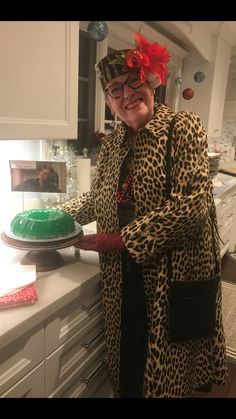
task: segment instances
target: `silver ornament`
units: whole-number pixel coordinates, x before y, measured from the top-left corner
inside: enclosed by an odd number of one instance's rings
[[[177,85],[182,83],[182,77],[179,76],[175,78],[175,84]]]
[[[102,41],[107,37],[108,33],[108,27],[105,21],[92,21],[88,24],[87,31],[90,37],[96,41]]]
[[[199,71],[194,74],[194,78],[195,82],[199,83],[203,81],[204,81],[205,77],[205,74],[201,71]]]
[[[171,75],[171,73],[168,69],[168,73],[166,75],[166,79],[169,79]]]

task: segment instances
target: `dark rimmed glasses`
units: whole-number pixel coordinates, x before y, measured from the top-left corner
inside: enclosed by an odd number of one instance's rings
[[[116,82],[105,88],[105,92],[111,97],[114,99],[116,99],[120,98],[123,94],[125,85],[133,89],[137,89],[143,84],[140,79],[140,77],[138,73],[131,73],[124,82]]]

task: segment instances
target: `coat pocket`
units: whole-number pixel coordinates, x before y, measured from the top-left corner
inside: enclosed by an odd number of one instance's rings
[[[213,335],[215,330],[216,316],[216,301],[219,282],[219,275],[210,279],[190,281],[174,281],[171,286],[169,293],[169,338],[170,342],[179,342],[197,339],[205,337],[209,337]]]

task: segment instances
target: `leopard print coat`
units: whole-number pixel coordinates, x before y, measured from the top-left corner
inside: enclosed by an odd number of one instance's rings
[[[144,380],[144,397],[148,398],[167,397],[172,398],[193,396],[194,389],[209,382],[226,385],[227,379],[226,352],[222,322],[221,301],[221,289],[219,289],[217,303],[217,326],[213,337],[180,343],[169,343],[168,338],[168,290],[170,285],[167,275],[167,250],[172,248],[173,279],[178,280],[196,280],[210,277],[213,273],[215,262],[212,250],[212,237],[211,220],[217,221],[208,164],[206,133],[199,118],[196,114],[184,111],[178,112],[173,131],[171,158],[171,169],[172,185],[171,200],[165,201],[165,160],[166,144],[170,122],[175,113],[164,105],[160,105],[150,122],[138,132],[134,160],[134,169],[135,173],[134,190],[137,219],[121,229],[121,235],[130,254],[137,263],[142,264],[147,305],[149,337],[147,359]],[[119,233],[119,224],[116,197],[121,165],[131,146],[131,139],[126,126],[122,125],[106,137],[102,147],[96,172],[91,191],[63,204],[62,208],[72,214],[81,225],[97,220],[97,231]],[[108,360],[115,397],[120,396],[119,379],[119,370],[121,311],[121,296],[122,276],[120,252],[100,253],[103,299]],[[219,242],[216,229],[214,229],[214,238],[219,259]]]

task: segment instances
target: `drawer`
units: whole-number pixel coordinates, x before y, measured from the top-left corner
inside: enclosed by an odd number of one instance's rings
[[[44,364],[43,362],[33,370],[22,379],[0,396],[2,398],[44,398]]]
[[[96,289],[91,294],[79,297],[74,300],[47,320],[45,326],[45,354],[46,356],[53,352],[53,351],[84,326],[94,317],[99,313],[103,313],[103,309],[101,297],[101,293]]]
[[[71,370],[71,374],[65,379],[57,382],[58,386],[53,388],[51,392],[46,397],[53,398],[81,398],[90,397],[102,383],[106,381],[108,377],[108,371],[106,363],[104,362],[106,355],[105,344],[101,343],[93,352],[89,354],[84,362],[80,362]],[[47,378],[46,381],[47,384]]]
[[[44,330],[42,324],[41,327],[34,328],[31,332],[24,335],[20,338],[15,341],[14,344],[11,344],[4,348],[0,352],[0,394],[4,393],[8,388],[12,386],[23,377],[30,371],[38,364],[43,360],[44,356]]]
[[[93,398],[113,398],[113,392],[110,380],[109,379],[105,379],[107,380],[98,388],[96,390],[91,396]]]
[[[82,328],[46,358],[45,362],[46,376],[45,374],[46,397],[49,395],[66,380],[75,371],[80,370],[80,366],[88,362],[92,356],[94,359],[94,354],[96,355],[98,348],[104,351],[105,347],[105,342],[103,328],[103,322],[102,313],[99,313],[95,318],[90,321],[87,325]]]
[[[229,218],[233,218],[234,214],[236,210],[236,201],[234,198],[234,200],[226,204],[224,205],[226,206],[221,207],[219,212],[217,214],[218,224],[220,229],[220,226],[225,224],[228,220]]]
[[[220,237],[221,239],[224,243],[220,242],[221,247],[221,251],[224,246],[229,246],[231,236],[232,228],[232,224],[231,222],[219,230]]]

